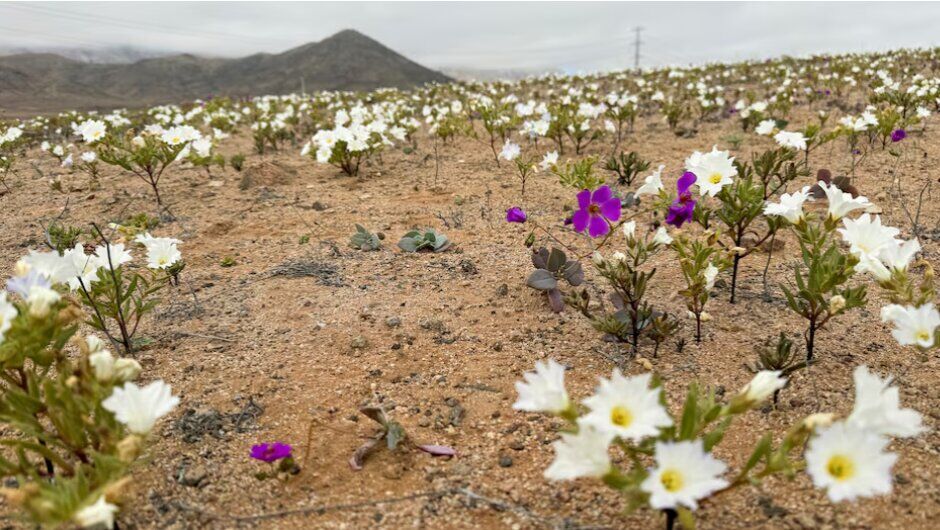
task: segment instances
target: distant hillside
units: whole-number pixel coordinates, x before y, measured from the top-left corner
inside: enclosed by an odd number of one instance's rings
[[[128,64],[93,64],[74,60],[53,54],[30,53],[0,57],[0,115],[24,115],[73,109],[102,109],[170,103],[221,95],[242,96],[299,92],[302,84],[308,90],[370,90],[382,87],[409,88],[432,82],[449,82],[450,77],[423,67],[355,30],[345,30],[319,42],[306,44],[279,54],[261,53],[237,59],[204,58],[191,55],[177,55],[145,59]]]

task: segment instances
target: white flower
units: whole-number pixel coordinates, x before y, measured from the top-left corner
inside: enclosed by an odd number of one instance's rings
[[[899,233],[899,229],[882,225],[880,216],[873,216],[865,212],[857,220],[843,219],[844,228],[837,229],[844,239],[850,246],[850,252],[857,256],[876,257],[884,247],[892,244]]]
[[[657,442],[655,449],[656,467],[650,470],[650,474],[642,483],[640,488],[650,494],[649,505],[655,509],[672,509],[682,506],[695,510],[698,501],[727,486],[728,482],[719,476],[725,472],[727,466],[705,451],[701,440],[675,442]]]
[[[91,163],[95,161],[97,158],[97,154],[93,151],[88,151],[83,153],[82,153],[81,157],[84,163]]]
[[[920,414],[916,410],[900,408],[899,388],[891,386],[891,378],[883,379],[870,372],[865,364],[856,368],[853,374],[855,386],[855,404],[847,422],[861,428],[883,436],[904,437],[913,437],[925,431]]]
[[[593,428],[607,435],[609,440],[616,437],[637,442],[647,437],[658,435],[660,428],[671,426],[674,422],[660,402],[661,388],[649,389],[651,374],[647,373],[631,377],[624,377],[619,369],[615,369],[610,379],[601,379],[595,394],[584,400],[584,404],[592,410],[580,418],[579,425]]]
[[[787,379],[781,376],[782,371],[774,371],[762,370],[755,375],[752,379],[740,392],[749,403],[759,403],[765,400],[778,390],[785,386]]]
[[[83,123],[79,126],[79,131],[83,138],[83,141],[90,144],[99,141],[104,137],[107,130],[107,126],[103,121],[97,120],[90,120]]]
[[[564,384],[564,376],[565,368],[550,358],[547,363],[540,361],[536,363],[535,372],[528,372],[523,375],[525,382],[517,381],[514,385],[520,396],[513,405],[513,409],[535,412],[559,413],[569,408],[570,402]]]
[[[130,251],[125,249],[125,245],[121,243],[110,245],[100,245],[96,247],[95,256],[102,266],[106,267],[110,266],[116,269],[125,263],[129,262],[133,259]]]
[[[105,349],[101,349],[89,355],[88,360],[94,372],[95,376],[98,381],[105,382],[111,381],[114,376],[115,359],[109,351]]]
[[[890,493],[892,486],[891,468],[898,457],[895,454],[884,452],[889,440],[874,432],[866,430],[845,422],[837,422],[820,430],[817,435],[810,439],[806,453],[807,471],[816,487],[825,488],[831,501],[835,502]]]
[[[635,238],[636,221],[630,221],[622,224],[622,230],[627,240],[630,241]]]
[[[940,322],[940,314],[931,302],[917,307],[911,305],[905,306],[894,304],[883,307],[881,311],[881,318],[883,322],[890,322],[896,327],[892,331],[892,335],[900,345],[915,345],[925,349],[934,346],[935,331]]]
[[[64,252],[60,259],[65,265],[65,275],[69,286],[72,291],[77,290],[83,286],[87,289],[93,283],[98,280],[98,271],[103,265],[96,255],[85,255],[83,243],[78,242],[75,247]]]
[[[807,146],[806,139],[802,133],[796,132],[779,131],[774,137],[775,141],[781,146],[798,150],[806,150]]]
[[[544,471],[544,476],[551,480],[568,480],[583,477],[599,478],[611,471],[611,465],[608,453],[609,437],[605,434],[586,427],[580,429],[577,434],[561,433],[561,439],[552,444],[555,450],[555,458],[551,465]]]
[[[851,194],[845,193],[837,187],[828,185],[823,181],[819,181],[818,184],[827,196],[829,217],[834,220],[839,220],[847,214],[855,210],[868,208],[871,204],[867,198],[863,196],[853,198]]]
[[[103,527],[109,529],[113,528],[114,522],[114,516],[118,511],[118,507],[107,502],[104,496],[100,496],[96,502],[79,510],[74,514],[73,519],[77,524],[84,528],[99,528]]]
[[[520,146],[507,139],[499,155],[500,158],[510,161],[515,160],[520,154],[521,150]]]
[[[12,320],[17,316],[18,312],[16,308],[8,299],[7,291],[0,291],[0,342],[2,342],[6,333],[12,325]]]
[[[766,136],[770,136],[776,128],[776,124],[775,120],[768,119],[760,122],[755,129],[755,133],[759,135]]]
[[[539,165],[542,170],[548,170],[553,166],[557,164],[559,156],[558,151],[551,151],[553,152],[546,153],[543,158]]]
[[[664,165],[660,165],[657,170],[645,178],[644,183],[635,193],[635,196],[640,196],[646,194],[657,195],[664,187],[661,177],[661,174],[665,166]]]
[[[704,154],[696,150],[686,161],[686,170],[693,173],[698,177],[696,183],[699,187],[702,196],[707,195],[714,197],[723,187],[733,183],[733,177],[737,175],[737,170],[733,164],[734,158],[729,156],[729,151],[718,151],[715,145],[712,151]]]
[[[173,238],[160,238],[152,236],[148,233],[136,236],[135,241],[145,246],[148,253],[148,267],[152,269],[165,269],[173,265],[181,259],[181,253],[176,246],[181,242]]]
[[[916,239],[912,239],[904,241],[893,240],[879,251],[878,258],[885,266],[886,272],[883,277],[879,277],[880,280],[887,280],[890,276],[890,271],[905,271],[914,257],[921,249],[920,242]]]
[[[778,216],[783,217],[789,222],[795,224],[804,218],[803,205],[809,198],[809,188],[808,186],[797,192],[791,194],[785,193],[781,194],[779,203],[766,202],[763,213],[769,216]]]
[[[116,419],[127,426],[131,432],[143,435],[149,433],[157,420],[174,409],[179,402],[179,398],[172,395],[170,386],[161,380],[157,380],[142,388],[131,382],[127,382],[121,387],[114,388],[112,394],[102,402],[102,406],[107,410],[115,414]]]
[[[41,318],[47,316],[52,305],[59,301],[61,297],[57,291],[46,286],[45,285],[31,285],[25,299],[29,308],[29,314],[34,317]]]
[[[703,274],[703,278],[705,279],[706,283],[705,288],[710,291],[714,286],[719,270],[714,264],[710,263],[706,269]]]
[[[665,227],[660,226],[655,233],[653,238],[653,242],[662,245],[669,245],[673,242],[673,238],[669,234]]]

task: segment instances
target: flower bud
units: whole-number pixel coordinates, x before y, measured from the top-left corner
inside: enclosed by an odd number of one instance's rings
[[[133,462],[139,456],[142,445],[142,440],[140,436],[132,434],[119,441],[117,445],[118,456],[121,461],[127,463]]]
[[[627,259],[626,255],[622,252],[617,251],[612,254],[611,259],[618,264],[622,264],[626,262],[628,260]]]
[[[20,259],[14,266],[13,276],[24,277],[28,275],[30,269],[30,265],[24,260]]]
[[[601,267],[605,264],[605,260],[602,254],[598,251],[594,251],[592,255],[592,261],[597,267]]]
[[[136,379],[142,371],[141,365],[135,359],[120,358],[114,364],[114,375],[119,381],[124,382]]]
[[[803,421],[803,425],[807,430],[811,431],[817,428],[827,427],[834,421],[835,415],[831,413],[815,413],[806,417]]]
[[[108,350],[100,349],[88,356],[89,363],[92,367],[96,378],[99,382],[109,382],[115,377],[115,361],[111,353]]]
[[[829,303],[829,312],[833,314],[837,313],[843,309],[846,305],[846,301],[844,297],[840,295],[835,295],[830,298]]]

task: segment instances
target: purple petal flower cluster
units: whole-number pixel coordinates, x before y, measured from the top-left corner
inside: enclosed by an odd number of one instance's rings
[[[519,207],[514,206],[507,210],[506,215],[506,221],[510,223],[525,223],[527,219],[527,214]]]
[[[292,456],[292,447],[288,444],[278,442],[271,444],[262,443],[252,446],[250,456],[251,458],[269,463],[288,458]]]
[[[892,142],[896,143],[902,141],[907,137],[907,132],[903,129],[897,129],[892,132],[891,137]]]
[[[576,232],[582,233],[586,228],[590,237],[595,238],[606,235],[610,230],[610,223],[618,221],[621,214],[621,202],[619,198],[613,196],[613,192],[608,186],[604,185],[593,191],[586,189],[578,193],[577,197],[579,209],[572,215],[572,223]]]
[[[679,228],[686,222],[692,219],[693,214],[696,203],[689,190],[697,179],[696,175],[691,172],[685,172],[677,182],[677,197],[670,206],[667,213],[665,221],[668,224]]]

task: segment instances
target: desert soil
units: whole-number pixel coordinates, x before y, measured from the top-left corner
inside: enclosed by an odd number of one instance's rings
[[[153,342],[138,354],[147,376],[168,381],[183,402],[155,435],[148,461],[138,468],[121,528],[662,528],[663,515],[648,511],[625,515],[619,495],[592,480],[549,484],[541,474],[551,461],[558,420],[512,410],[514,383],[540,359],[553,358],[568,366],[569,393],[581,399],[616,366],[633,375],[646,369],[620,345],[607,342],[575,311],[551,314],[543,295],[523,285],[530,268],[526,226],[505,224],[504,210],[516,204],[587,251],[587,243],[562,227],[563,206],[574,204],[574,193],[543,172],[528,183],[524,199],[509,167],[497,168],[485,144],[465,138],[441,148],[439,175],[427,138],[420,137],[417,152],[388,151],[352,179],[297,155],[298,148],[261,156],[254,153],[245,131],[222,143],[223,154],[250,153],[243,172],[174,167],[164,176],[162,193],[174,216],[152,232],[181,239],[186,266],[179,289],[172,290],[141,333]],[[877,314],[883,302],[874,286],[867,307],[835,321],[818,339],[819,365],[794,375],[778,406],[753,412],[734,426],[716,454],[737,469],[765,430],[779,432],[812,412],[847,413],[853,400],[852,370],[860,363],[897,376],[904,406],[923,411],[929,434],[896,442],[895,493],[889,497],[833,506],[803,473],[790,480],[775,478],[704,503],[697,512],[702,529],[934,529],[940,512],[939,357],[924,358],[895,342]],[[640,352],[664,379],[672,410],[680,408],[687,384],[696,380],[732,394],[749,380],[755,345],[783,331],[796,335],[803,325],[785,306],[778,284],[788,279],[797,257],[787,236],[769,266],[767,294],[762,279],[766,253],[744,259],[738,303],[730,305],[726,275],[716,288],[702,344],[694,343],[690,320],[679,331],[685,347],[670,339],[653,359],[650,347]],[[149,188],[129,174],[106,170],[100,191],[88,190],[86,176],[59,169],[52,159],[36,150],[37,171],[21,172],[0,202],[0,265],[7,271],[28,249],[41,247],[44,225],[57,216],[71,225],[117,221],[137,213],[157,214]],[[901,205],[914,210],[921,187],[940,178],[938,135],[912,133],[899,166],[888,153],[877,150],[858,167],[856,186],[884,209],[883,218],[910,238],[911,223]],[[691,151],[707,149],[738,129],[732,120],[702,124],[693,138],[678,137],[650,118],[622,146],[665,168],[671,180]],[[375,433],[376,425],[356,411],[363,405],[382,405],[414,441],[452,446],[459,456],[447,460],[412,450],[375,452],[357,472],[347,463],[354,450]],[[247,457],[251,444],[277,440],[294,444],[302,471],[285,481],[254,478],[265,466]],[[682,315],[677,265],[665,254],[655,259],[654,303]],[[452,249],[440,254],[405,254],[394,245],[412,227],[434,227],[455,241]],[[927,193],[919,222],[927,228],[923,256],[937,269],[940,209]],[[364,253],[346,246],[356,222],[386,235],[382,250]],[[810,166],[844,174],[849,162],[842,144],[813,153]],[[772,146],[771,140],[748,134],[736,157]],[[51,192],[46,179],[60,174],[68,193]],[[588,153],[606,155],[611,144],[591,145]],[[596,292],[605,286],[588,271],[588,286]]]

